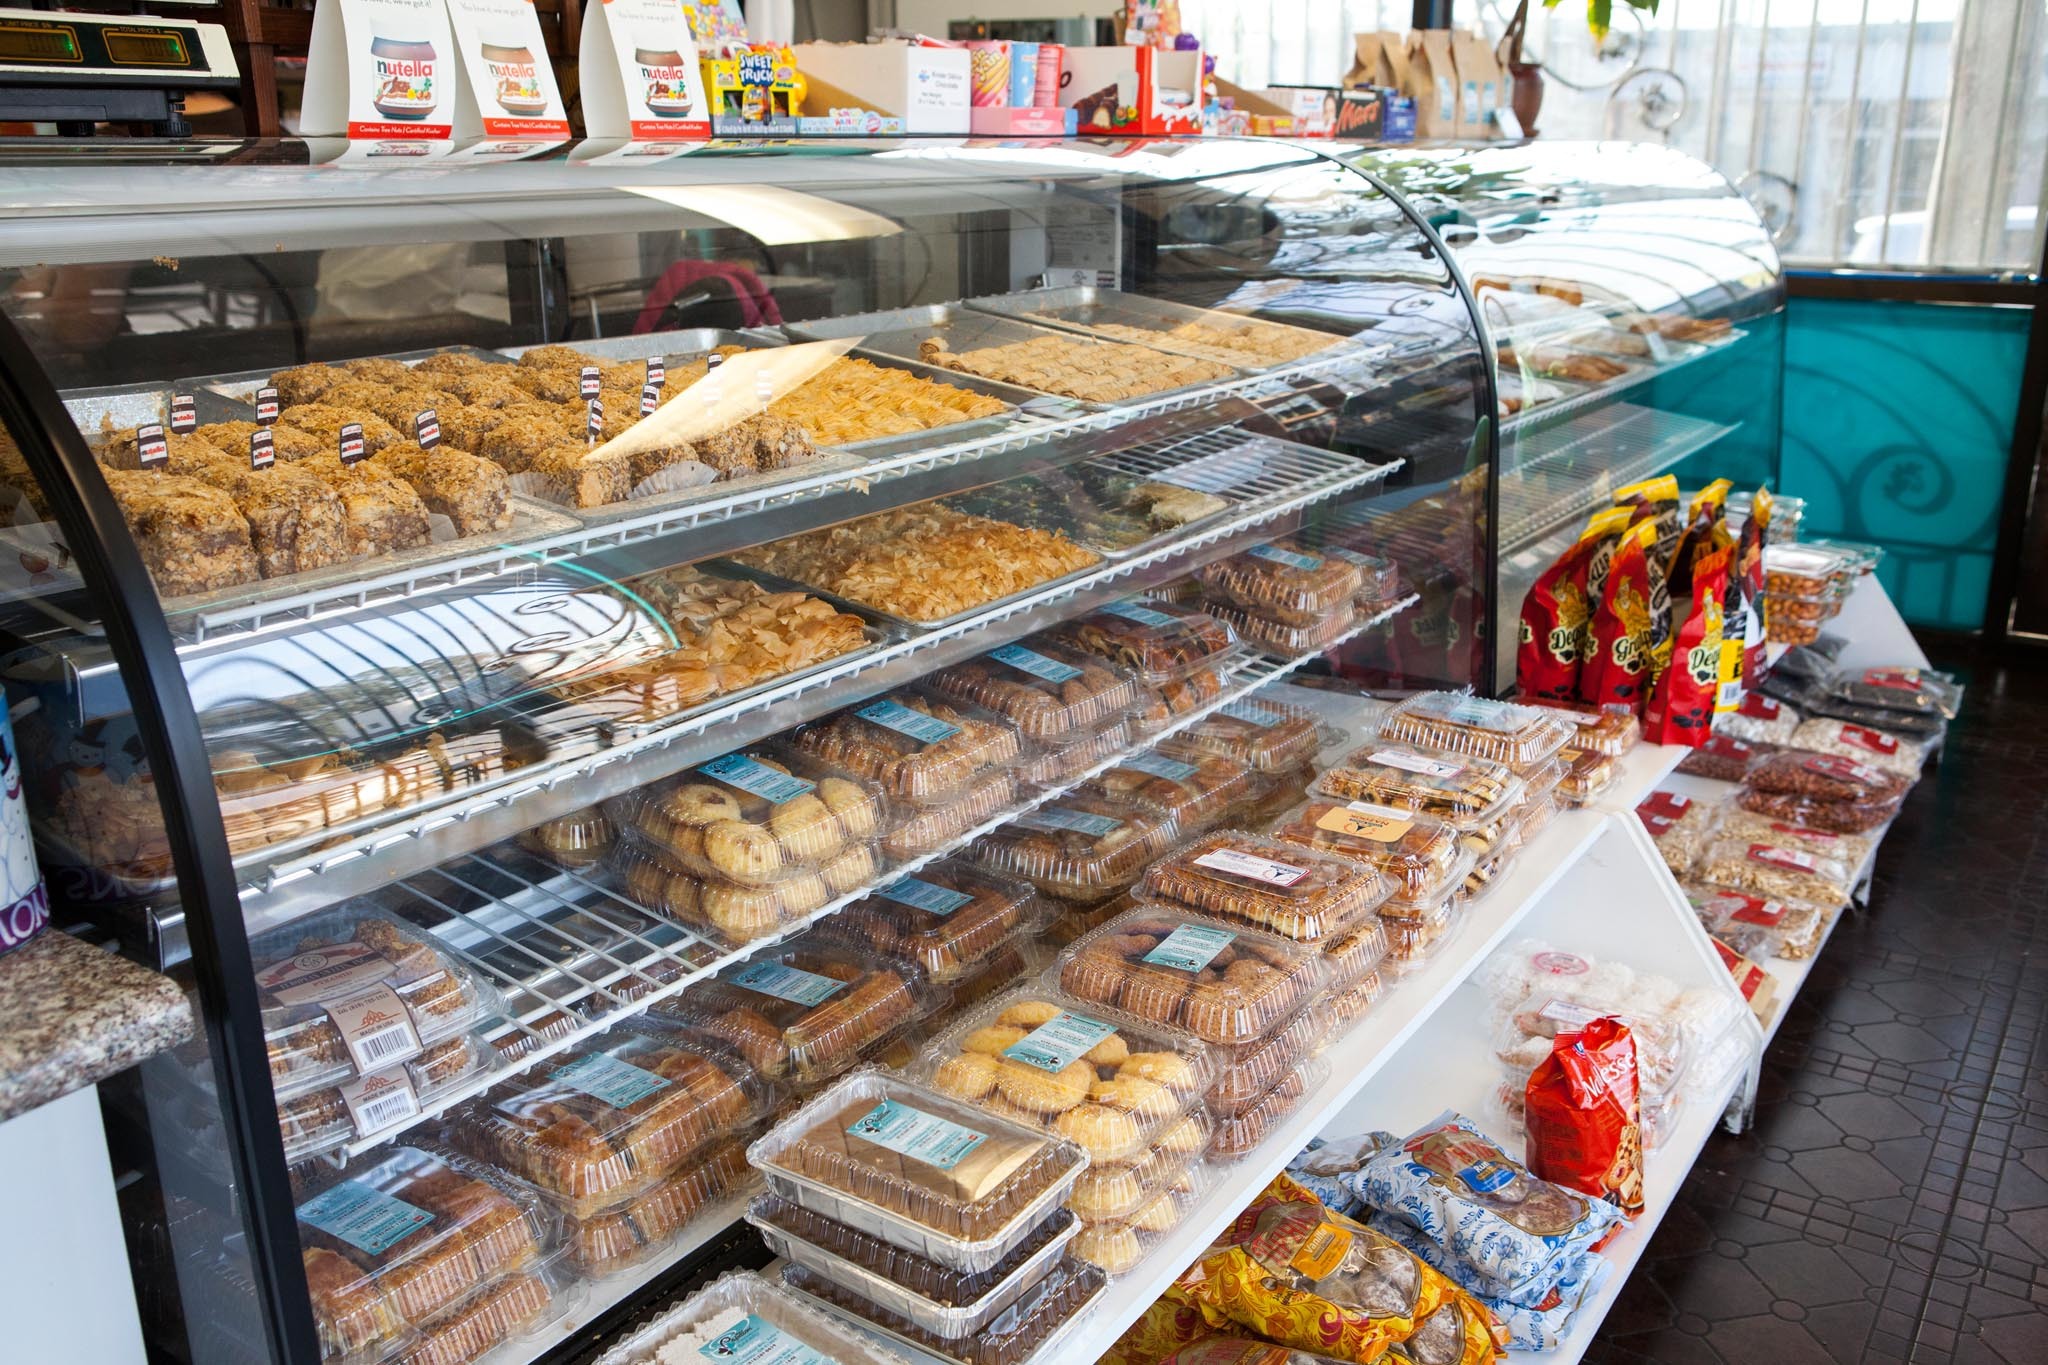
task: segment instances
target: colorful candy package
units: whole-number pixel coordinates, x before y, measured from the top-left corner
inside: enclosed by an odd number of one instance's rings
[[[1650,742],[1698,747],[1710,739],[1719,688],[1724,622],[1724,598],[1729,549],[1721,548],[1700,557],[1696,567],[1691,609],[1675,640],[1671,666],[1664,669],[1649,690],[1643,717],[1645,738]]]
[[[1523,695],[1568,702],[1576,697],[1580,668],[1589,644],[1589,630],[1595,602],[1588,588],[1594,558],[1610,556],[1610,535],[1618,508],[1593,519],[1583,534],[1533,583],[1521,606],[1516,664],[1517,688]]]
[[[1655,525],[1648,520],[1631,525],[1622,535],[1607,572],[1599,607],[1593,616],[1591,642],[1579,673],[1578,700],[1595,705],[1622,704],[1639,711],[1651,676],[1652,609],[1649,554],[1655,538]]]
[[[1727,495],[1732,487],[1731,481],[1724,478],[1715,481],[1694,495],[1687,512],[1685,530],[1669,562],[1667,580],[1669,590],[1674,596],[1692,591],[1694,564],[1704,555],[1734,544],[1734,538],[1727,528],[1725,516]]]
[[[1549,1055],[1533,1069],[1526,1090],[1526,1155],[1532,1176],[1609,1202],[1629,1216],[1642,1212],[1644,1201],[1644,1149],[1635,1040],[1628,1025],[1617,1018],[1601,1016],[1577,1031],[1557,1034]]]

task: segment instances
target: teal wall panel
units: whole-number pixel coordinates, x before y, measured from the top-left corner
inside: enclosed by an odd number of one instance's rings
[[[1795,299],[1789,304],[1781,466],[1778,487],[1808,501],[1803,533],[1875,542],[1888,551],[1879,575],[1910,623],[1965,630],[1981,628],[2026,344],[2027,309],[1895,302]]]

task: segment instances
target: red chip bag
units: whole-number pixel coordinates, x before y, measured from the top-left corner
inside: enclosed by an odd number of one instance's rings
[[[1532,1072],[1525,1091],[1526,1164],[1531,1174],[1567,1188],[1608,1200],[1633,1217],[1644,1208],[1644,1159],[1635,1040],[1627,1025],[1612,1017],[1593,1019],[1583,1030],[1557,1034],[1551,1052]]]
[[[1608,569],[1599,607],[1593,618],[1591,644],[1579,671],[1578,700],[1595,705],[1622,704],[1639,713],[1652,673],[1652,610],[1649,553],[1657,534],[1654,520],[1645,519],[1629,527],[1623,534]]]
[[[1600,546],[1596,538],[1588,536],[1573,543],[1532,585],[1521,606],[1516,664],[1516,689],[1525,696],[1570,701],[1576,696],[1578,674],[1592,612],[1585,585],[1588,561]]]
[[[1643,717],[1645,739],[1654,743],[1702,746],[1710,738],[1719,684],[1724,625],[1723,598],[1730,550],[1722,548],[1700,556],[1695,564],[1692,608],[1676,639],[1672,661],[1650,689]]]

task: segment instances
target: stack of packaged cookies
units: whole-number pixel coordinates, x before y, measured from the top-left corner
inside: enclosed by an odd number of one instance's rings
[[[1258,546],[1201,568],[1196,575],[1211,610],[1253,646],[1276,656],[1293,657],[1326,649],[1359,622],[1358,602],[1367,595],[1367,568],[1358,557],[1313,551],[1289,539]]]
[[[1242,657],[1243,649],[1233,629],[1209,613],[1187,606],[1147,599],[1113,602],[1057,628],[1051,635],[1072,649],[1117,666],[1135,679],[1135,706],[1130,718],[1131,734],[1140,739],[1156,734],[1175,719],[1216,700],[1225,692],[1227,670]]]
[[[909,1080],[867,1069],[851,1073],[784,1119],[748,1149],[748,1160],[763,1174],[769,1193],[751,1206],[747,1218],[785,1261],[782,1286],[811,1304],[923,1352],[964,1365],[1009,1365],[1060,1359],[1060,1344],[1107,1290],[1103,1270],[1070,1254],[1082,1226],[1066,1205],[1090,1163],[1088,1153],[1038,1119],[1024,1123]]]
[[[1017,766],[1017,779],[1030,791],[1059,787],[1100,761],[1131,747],[1130,715],[1137,705],[1138,684],[1123,668],[1050,638],[1029,637],[931,675],[926,684],[938,696],[976,706],[1013,724],[1034,748]]]
[[[706,1360],[797,1362],[829,1361],[837,1365],[904,1365],[900,1355],[826,1313],[819,1312],[779,1285],[751,1272],[732,1272],[718,1278],[604,1353],[597,1365],[693,1365]]]
[[[1300,800],[1315,776],[1315,760],[1325,738],[1316,714],[1287,702],[1248,696],[1228,704],[1157,746],[1161,756],[1191,762],[1207,757],[1226,758],[1251,770],[1244,796],[1226,818],[1243,828],[1262,829]]]

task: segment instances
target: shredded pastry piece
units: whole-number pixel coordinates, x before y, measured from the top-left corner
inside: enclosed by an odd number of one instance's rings
[[[1236,372],[1229,366],[1208,359],[1170,354],[1120,342],[1091,342],[1050,334],[1028,340],[955,354],[937,336],[920,342],[919,357],[925,362],[1003,382],[1092,402],[1114,402],[1191,385],[1231,378]]]

